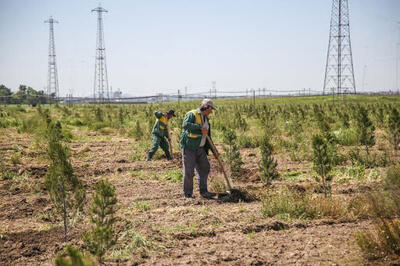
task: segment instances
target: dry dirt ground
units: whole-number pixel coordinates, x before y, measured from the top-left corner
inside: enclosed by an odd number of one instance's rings
[[[107,254],[106,264],[112,265],[153,264],[171,265],[185,264],[263,265],[274,264],[327,265],[336,264],[347,265],[378,264],[365,260],[354,242],[354,232],[371,227],[371,220],[347,220],[283,221],[273,218],[262,218],[261,213],[262,203],[258,200],[247,203],[222,203],[218,201],[202,199],[195,187],[196,199],[190,200],[182,198],[181,183],[169,182],[167,177],[177,175],[181,166],[178,152],[173,162],[160,158],[148,163],[143,160],[135,161],[131,158],[135,148],[133,139],[89,133],[79,133],[85,135],[70,143],[75,173],[85,182],[89,202],[95,181],[102,177],[108,178],[116,187],[119,203],[117,230],[120,238],[113,250]],[[82,248],[81,233],[89,228],[88,215],[82,215],[73,221],[68,234],[68,242],[64,244],[61,221],[57,219],[43,185],[47,167],[43,152],[46,147],[36,145],[30,135],[17,133],[14,129],[2,129],[0,133],[0,150],[3,155],[3,170],[15,173],[13,177],[0,181],[0,265],[51,265],[57,253],[68,243]],[[257,176],[257,151],[243,150],[245,169],[243,177],[234,185],[250,191],[256,191],[262,188]],[[369,185],[347,183],[334,188],[334,192],[349,196],[367,190]],[[284,158],[278,158],[281,170],[301,170],[310,166],[299,164],[287,164]],[[211,159],[212,168],[211,179],[221,178],[215,159]],[[21,154],[20,160],[13,165],[10,158],[17,153]],[[299,182],[295,185],[302,186],[309,181]]]

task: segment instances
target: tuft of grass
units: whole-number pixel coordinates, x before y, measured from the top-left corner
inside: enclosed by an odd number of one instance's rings
[[[398,218],[398,214],[400,210],[400,166],[390,167],[384,180],[384,190],[375,192],[368,195],[368,199],[367,204],[369,204],[371,213],[375,219],[375,230],[358,232],[355,237],[358,245],[368,259],[375,259],[384,257],[389,255],[394,256],[398,259],[400,258],[400,221]]]
[[[166,173],[161,176],[161,179],[167,182],[180,183],[182,182],[183,178],[183,174],[181,169],[171,169],[166,172]]]
[[[109,257],[114,260],[119,260],[126,261],[132,258],[132,255],[138,255],[143,258],[147,257],[150,251],[155,250],[159,248],[154,240],[147,238],[136,232],[131,229],[123,232],[119,238],[116,245],[110,253]]]
[[[14,165],[21,164],[22,158],[22,157],[20,152],[15,152],[17,153],[12,154],[10,158],[10,162]]]
[[[148,202],[142,201],[143,202],[139,201],[135,201],[135,208],[138,210],[142,212],[146,212],[146,211],[150,210],[150,206]]]
[[[228,189],[225,181],[220,178],[212,178],[209,182],[208,186],[210,191],[217,193],[225,193],[227,190]]]
[[[369,260],[381,258],[389,255],[393,255],[400,256],[400,220],[379,219],[375,226],[375,230],[364,232],[359,232],[355,235],[357,244],[361,249]]]
[[[314,197],[310,194],[306,192],[300,192],[286,188],[276,191],[269,190],[262,201],[262,215],[265,217],[273,217],[277,216],[281,219],[285,220],[298,219],[303,219],[307,220],[318,219],[326,217],[335,218],[339,218],[345,216],[345,210],[340,200],[330,198],[326,198],[318,196]]]

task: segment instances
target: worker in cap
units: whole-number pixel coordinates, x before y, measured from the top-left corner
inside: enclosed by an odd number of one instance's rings
[[[162,148],[165,153],[167,159],[170,160],[172,159],[169,148],[169,143],[171,140],[168,133],[168,120],[175,116],[175,112],[171,109],[164,113],[165,112],[158,111],[154,112],[156,119],[152,132],[152,141],[153,139],[152,148],[147,153],[147,157],[146,161],[150,161],[153,156],[157,150],[159,146]]]
[[[217,195],[208,191],[207,185],[207,181],[210,170],[210,165],[207,157],[208,152],[211,147],[207,140],[206,135],[207,135],[211,138],[210,124],[208,117],[213,111],[218,109],[213,103],[211,99],[204,99],[197,109],[192,110],[187,113],[182,124],[182,132],[180,142],[182,150],[183,174],[183,190],[185,198],[193,198],[193,182],[194,170],[196,170],[196,175],[199,186],[200,195],[205,198],[212,198]]]

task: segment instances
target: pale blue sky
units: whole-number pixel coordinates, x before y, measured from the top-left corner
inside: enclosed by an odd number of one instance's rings
[[[283,0],[279,1],[265,0],[143,0],[139,1],[119,0],[103,0],[101,5],[110,12],[104,16],[104,30],[109,82],[114,91],[118,88],[129,95],[146,95],[158,93],[173,93],[187,86],[189,93],[207,91],[215,80],[219,90],[241,90],[263,87],[276,90],[289,90],[305,88],[322,91],[328,41],[331,6],[331,0]],[[93,86],[96,39],[96,14],[90,12],[100,2],[91,0],[0,0],[0,83],[15,90],[22,83],[42,90],[47,85],[48,24],[42,23],[51,15],[61,23],[55,25],[56,54],[59,77],[60,95],[64,96],[71,88],[75,97],[91,95]],[[349,0],[351,34],[357,91],[392,89],[396,88],[396,44],[399,40],[400,0]]]

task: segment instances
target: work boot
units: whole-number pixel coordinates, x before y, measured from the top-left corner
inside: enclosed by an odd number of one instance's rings
[[[216,193],[208,192],[210,191],[204,191],[206,192],[202,192],[200,193],[203,198],[211,199],[216,196]]]
[[[189,193],[185,193],[184,196],[186,199],[192,199],[195,197],[193,195]]]
[[[149,152],[148,151],[146,161],[151,161],[151,159],[153,155],[153,153]]]

